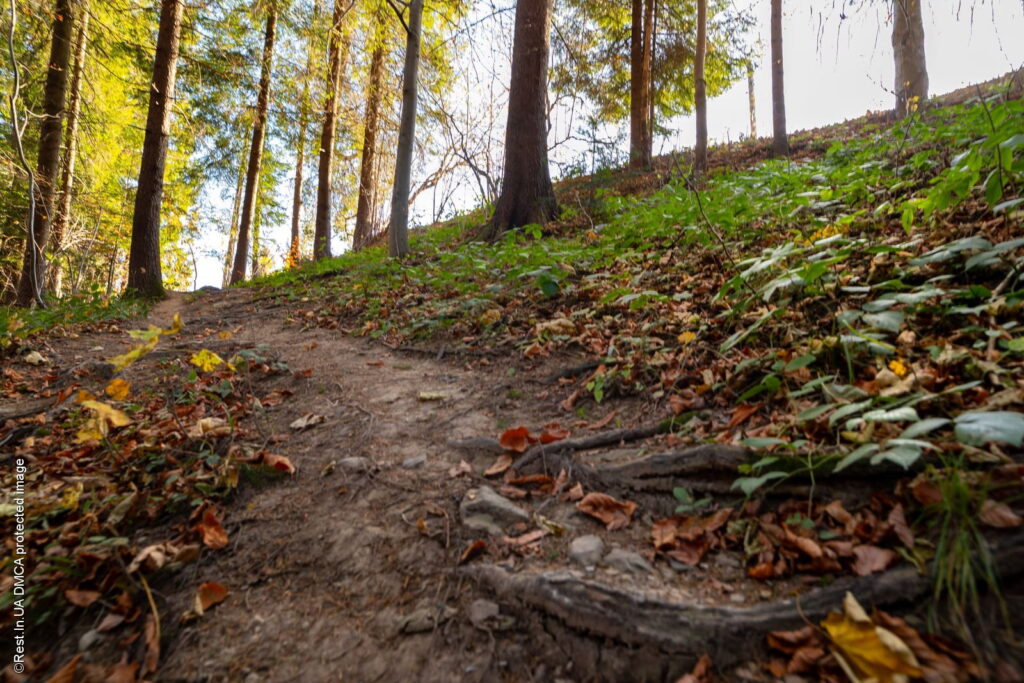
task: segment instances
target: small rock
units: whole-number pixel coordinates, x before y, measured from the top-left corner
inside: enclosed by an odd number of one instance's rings
[[[259,683],[261,680],[260,676],[255,672],[251,672],[244,678],[244,683]]]
[[[653,567],[638,553],[618,548],[614,548],[604,559],[604,563],[610,567],[614,568],[627,573],[645,574],[653,571]]]
[[[94,629],[84,632],[79,639],[78,646],[79,652],[85,652],[102,639],[103,637],[99,632]]]
[[[431,606],[417,609],[407,615],[400,617],[398,621],[399,633],[410,634],[420,633],[434,630],[438,626],[456,614],[457,610],[447,606]]]
[[[672,558],[668,558],[669,566],[673,569],[678,572],[690,572],[698,568],[678,561]]]
[[[486,486],[468,491],[460,504],[460,515],[463,520],[476,515],[484,515],[489,517],[496,523],[506,529],[517,523],[530,521],[530,515],[524,510],[500,495],[491,488]]]
[[[747,599],[745,595],[737,592],[730,595],[730,600],[734,603],[740,604],[745,603]]]
[[[493,520],[489,515],[479,514],[463,518],[463,526],[471,530],[484,532],[492,536],[501,537],[506,535],[504,529]]]
[[[515,619],[509,615],[501,615],[499,605],[491,601],[483,599],[477,599],[470,605],[468,614],[470,622],[478,629],[486,631],[497,631],[508,630],[515,627]]]
[[[336,467],[349,472],[365,472],[372,469],[372,463],[368,458],[359,456],[352,456],[340,459],[335,463]]]
[[[737,569],[742,567],[742,562],[735,556],[729,553],[721,552],[714,555],[714,563],[717,567]]]
[[[585,567],[591,567],[596,565],[601,559],[604,553],[604,543],[597,535],[586,535],[575,538],[571,543],[569,550],[570,557],[579,564]]]
[[[402,463],[402,467],[406,469],[415,469],[421,467],[427,462],[427,455],[420,455],[405,459]]]

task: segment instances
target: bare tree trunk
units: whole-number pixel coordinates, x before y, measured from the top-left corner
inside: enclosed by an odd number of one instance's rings
[[[181,21],[183,6],[182,0],[161,0],[161,11],[143,150],[134,209],[128,271],[127,289],[139,295],[152,297],[163,296],[160,256],[160,213],[171,115],[175,84]]]
[[[229,239],[224,261],[222,277],[222,287],[229,286],[233,264],[238,231],[238,225],[242,199],[245,183],[246,171],[245,158],[239,160],[239,169],[235,196],[233,201],[232,212],[229,227]]]
[[[309,86],[313,62],[313,42],[310,38],[307,47],[307,56],[300,107],[295,176],[293,195],[293,202],[290,245],[286,262],[286,267],[293,268],[297,266],[301,258],[300,249],[300,226],[302,203],[302,186],[304,170],[307,128],[308,130]],[[317,2],[314,11],[314,21],[319,12],[321,3]]]
[[[705,61],[707,46],[707,0],[697,0],[697,37],[694,69],[695,85],[696,140],[695,149],[695,175],[699,177],[706,173],[708,165],[708,142]]]
[[[257,103],[257,107],[247,169],[246,181],[239,226],[237,243],[230,283],[235,284],[245,279],[246,264],[249,257],[250,241],[250,232],[255,216],[269,102],[273,55],[276,32],[277,9],[275,4],[271,4],[268,11],[261,65],[261,73]]]
[[[748,62],[747,67],[748,93],[748,99],[750,126],[750,136],[753,140],[757,138],[756,101],[754,86],[754,68],[753,64]]]
[[[81,88],[86,52],[90,15],[87,1],[82,3],[75,43],[74,62],[65,131],[65,147],[62,165],[61,184],[61,192],[58,209],[55,216],[51,237],[51,252],[54,262],[48,272],[48,289],[55,296],[60,296],[62,288],[62,269],[58,262],[71,217],[74,177],[77,153],[77,136],[81,103]]]
[[[642,160],[643,168],[650,168],[653,164],[653,157],[652,72],[654,24],[654,0],[645,0],[643,28],[643,49],[641,74],[643,86]]]
[[[784,88],[783,40],[782,31],[782,0],[771,0],[771,50],[772,68],[774,155],[779,156],[789,156],[789,147],[786,122]]]
[[[552,0],[517,0],[508,113],[506,130],[504,172],[501,190],[492,220],[482,233],[483,238],[493,239],[512,228],[534,223],[543,224],[557,215],[558,209],[550,177],[547,153],[547,123],[545,102],[546,98]]]
[[[631,88],[630,99],[630,165],[636,167],[650,167],[653,148],[651,106],[651,68],[653,44],[653,0],[632,0],[630,71]]]
[[[60,154],[68,68],[70,59],[73,16],[70,0],[56,0],[55,6],[47,74],[44,90],[43,113],[37,159],[35,183],[38,191],[27,231],[23,265],[17,289],[17,305],[29,308],[34,301],[42,305],[45,279],[45,261],[44,254],[50,231],[50,223],[55,214],[54,197]]]
[[[319,155],[317,203],[314,226],[314,258],[318,260],[331,257],[331,189],[334,148],[334,138],[336,133],[338,96],[343,61],[347,53],[347,38],[342,32],[342,21],[347,12],[343,5],[344,0],[335,0],[329,44],[329,63]]]
[[[373,196],[375,188],[374,169],[376,154],[376,141],[378,130],[383,83],[384,51],[382,36],[378,36],[377,43],[372,52],[369,76],[369,90],[364,122],[364,133],[361,160],[360,179],[355,228],[353,238],[353,250],[360,250],[371,240],[373,230],[372,221]],[[383,21],[378,17],[377,22]]]
[[[389,237],[389,254],[393,257],[400,257],[409,253],[408,232],[408,222],[412,163],[415,139],[418,91],[418,73],[420,57],[420,37],[423,0],[410,0],[409,16],[403,78],[402,104],[392,201]]]
[[[895,74],[896,116],[901,119],[927,99],[929,84],[924,43],[924,33],[921,0],[893,0],[893,29],[892,40],[895,62]]]

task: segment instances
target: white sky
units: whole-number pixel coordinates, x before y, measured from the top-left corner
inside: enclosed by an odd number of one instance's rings
[[[791,132],[858,117],[869,111],[893,107],[891,91],[894,71],[890,33],[880,1],[857,0],[849,18],[840,27],[833,5],[842,5],[845,0],[786,0],[784,29],[787,123]],[[1003,74],[1024,65],[1024,0],[924,0],[926,48],[931,94],[940,94]],[[736,140],[749,131],[746,79],[742,80],[724,95],[708,102],[709,135],[713,141]],[[769,45],[769,0],[736,0],[737,6],[750,6],[758,20],[758,33],[765,54],[755,74],[758,134],[764,136],[771,132],[771,82],[767,53]],[[675,122],[675,134],[655,140],[657,154],[694,144],[694,122],[690,116]],[[222,261],[205,255],[199,261],[198,285],[220,285]],[[287,245],[288,224],[264,227],[264,235],[280,245]],[[811,7],[820,7],[829,19],[822,27],[818,10]],[[970,5],[977,6],[972,20]]]

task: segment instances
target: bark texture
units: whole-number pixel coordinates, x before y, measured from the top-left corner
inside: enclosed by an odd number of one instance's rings
[[[314,225],[314,258],[318,260],[331,257],[331,229],[332,225],[331,212],[331,184],[333,167],[334,145],[337,123],[338,94],[343,61],[347,53],[347,40],[342,31],[342,22],[348,10],[344,7],[344,0],[335,0],[332,19],[332,27],[329,40],[329,61],[319,153],[317,201]]]
[[[261,65],[261,75],[257,100],[257,106],[249,157],[236,246],[230,284],[235,284],[245,279],[246,265],[250,249],[250,232],[254,227],[257,200],[269,102],[277,16],[276,6],[272,4],[268,11]]]
[[[654,0],[632,0],[630,47],[631,83],[630,116],[630,164],[635,167],[649,168],[652,164],[653,148],[653,124],[652,65],[654,30]]]
[[[708,157],[707,99],[706,94],[705,63],[707,47],[707,0],[697,0],[697,36],[694,71],[695,79],[695,108],[696,130],[695,159],[694,175],[701,176],[706,172],[708,165]]]
[[[368,244],[373,235],[373,213],[375,190],[375,169],[377,136],[379,124],[385,55],[382,36],[378,35],[372,54],[369,77],[369,89],[364,121],[364,132],[361,158],[360,179],[355,229],[353,239],[353,250],[359,250]]]
[[[753,140],[757,138],[756,100],[754,85],[754,65],[749,63],[747,65],[748,97],[749,116],[750,126],[750,136]]]
[[[242,157],[238,165],[239,169],[232,209],[231,220],[229,227],[229,239],[223,267],[222,282],[223,287],[229,286],[233,263],[238,231],[238,223],[241,206],[241,202],[245,184],[246,166]]]
[[[895,62],[895,82],[894,87],[896,99],[895,111],[897,118],[902,119],[927,99],[929,86],[924,43],[924,33],[921,0],[893,0],[893,31],[892,38]]]
[[[41,122],[35,179],[36,191],[34,209],[29,217],[23,262],[17,292],[17,305],[27,307],[36,302],[42,305],[45,285],[45,261],[44,254],[55,212],[54,196],[60,155],[67,82],[70,59],[73,18],[71,0],[56,0],[47,73],[44,89],[43,114]]]
[[[134,207],[128,271],[127,289],[138,295],[150,297],[164,296],[162,280],[160,257],[160,217],[170,122],[175,85],[183,4],[181,0],[161,0],[161,10],[153,74],[138,185]]]
[[[786,122],[784,88],[783,40],[782,31],[782,0],[771,0],[771,43],[772,77],[774,152],[776,156],[789,156],[789,147]]]
[[[65,145],[61,171],[60,196],[50,239],[54,264],[48,270],[47,289],[55,296],[61,296],[63,283],[62,269],[57,261],[60,257],[71,218],[74,178],[77,154],[77,137],[80,114],[82,77],[85,63],[90,15],[87,2],[82,2],[75,39],[73,71],[68,99],[67,116],[64,135]]]
[[[410,0],[406,50],[403,74],[402,106],[391,210],[389,237],[389,256],[400,257],[409,253],[408,234],[408,222],[413,154],[414,150],[418,94],[418,76],[420,57],[420,40],[423,0]]]
[[[543,224],[556,216],[558,210],[548,166],[547,146],[546,89],[552,0],[518,0],[516,11],[508,118],[506,127],[504,172],[501,193],[497,201],[493,218],[481,235],[488,239],[493,239],[512,228],[534,223]]]
[[[307,45],[307,54],[306,65],[303,78],[303,87],[300,104],[299,125],[297,137],[297,153],[293,194],[293,201],[289,250],[286,260],[286,267],[292,268],[297,266],[301,258],[300,247],[300,227],[302,203],[302,183],[303,183],[307,133],[309,122],[309,82],[312,70],[313,60],[313,42],[310,38]],[[314,9],[314,16],[320,13],[320,5],[318,1]]]

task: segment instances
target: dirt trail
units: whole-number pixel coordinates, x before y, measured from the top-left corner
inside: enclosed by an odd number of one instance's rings
[[[294,372],[312,368],[309,379],[283,378],[276,385],[296,392],[282,405],[269,409],[260,428],[267,434],[289,433],[288,424],[309,412],[326,417],[324,423],[292,435],[273,452],[289,457],[298,469],[296,476],[258,488],[247,485],[229,505],[225,524],[232,542],[226,550],[208,554],[163,589],[171,616],[186,610],[196,584],[215,580],[231,589],[232,598],[174,636],[159,673],[164,680],[326,681],[331,680],[492,680],[509,675],[517,680],[547,679],[544,648],[515,636],[502,638],[500,649],[493,637],[467,623],[464,613],[475,592],[451,575],[461,549],[455,546],[459,494],[472,484],[453,482],[447,471],[462,458],[446,447],[447,440],[494,433],[495,421],[486,375],[419,358],[393,355],[380,344],[318,329],[300,332],[296,325],[285,326],[283,313],[253,299],[249,290],[170,298],[154,309],[149,322],[166,325],[176,311],[186,320],[186,334],[203,330],[233,330],[232,344],[252,347],[266,344],[268,354],[286,362]],[[430,538],[417,528],[417,520],[431,518]],[[421,391],[445,397],[439,400],[420,400]],[[360,458],[372,464],[363,472]]]

